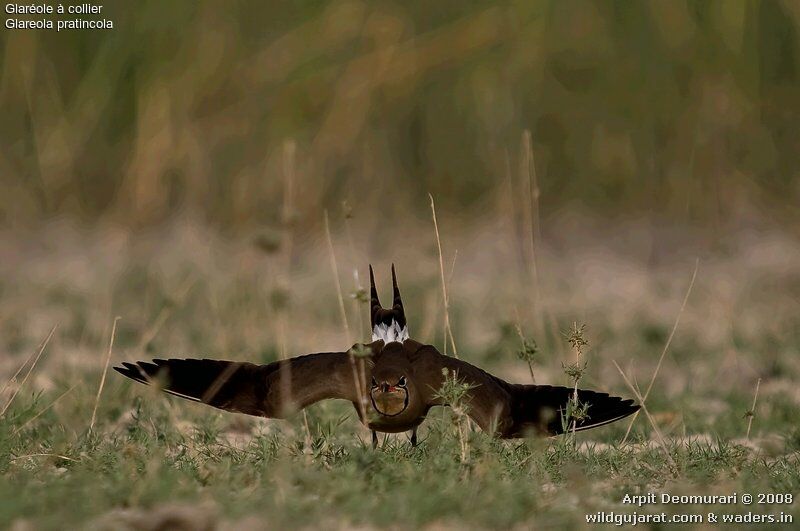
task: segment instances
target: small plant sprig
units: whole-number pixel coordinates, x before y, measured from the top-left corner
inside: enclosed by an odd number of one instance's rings
[[[587,341],[584,336],[586,326],[584,322],[579,326],[577,322],[573,322],[570,329],[564,332],[563,335],[573,348],[577,355],[582,354],[584,347],[589,345],[588,339]]]
[[[465,435],[469,407],[464,400],[469,391],[477,386],[466,382],[465,380],[459,378],[456,371],[443,368],[442,373],[444,377],[443,381],[440,387],[436,392],[435,397],[439,398],[449,405],[454,414],[454,419],[459,439],[462,464],[469,459],[469,447]]]
[[[349,294],[351,298],[359,303],[366,303],[369,301],[367,291],[364,287],[360,286]]]
[[[456,371],[443,368],[442,372],[444,380],[440,388],[436,392],[435,397],[444,400],[451,408],[455,413],[464,415],[468,413],[468,406],[462,402],[468,391],[478,386],[467,383],[464,379],[459,379]]]
[[[359,343],[348,350],[350,360],[353,373],[353,377],[359,399],[359,410],[362,418],[367,418],[367,407],[366,382],[365,368],[364,367],[366,358],[372,354],[372,350],[363,344]]]
[[[358,269],[354,267],[353,271],[354,289],[349,295],[353,302],[355,312],[358,318],[358,326],[359,334],[363,336],[364,332],[364,323],[363,308],[369,308],[369,297],[366,288],[362,286],[359,280]],[[348,230],[348,237],[351,241],[351,249],[353,248],[352,243],[352,239],[349,235],[349,227]],[[347,223],[347,218],[344,222]]]
[[[538,345],[534,339],[525,337],[518,323],[515,327],[521,342],[521,348],[516,352],[519,359],[525,362],[528,366],[532,380],[532,384],[536,382],[533,367],[533,362],[535,357],[539,351]]]
[[[563,432],[567,433],[571,431],[574,437],[576,430],[577,424],[587,418],[590,404],[588,403],[582,403],[573,395],[571,399],[567,402],[567,406],[561,419]]]
[[[748,419],[748,423],[746,435],[746,439],[748,439],[749,441],[753,421],[755,416],[755,412],[758,396],[760,386],[761,378],[758,378],[753,401],[751,408],[745,412],[744,417]]]
[[[583,375],[587,366],[587,362],[582,362],[583,350],[590,344],[585,337],[586,325],[573,322],[570,328],[562,333],[563,335],[572,348],[575,354],[575,363],[567,365],[562,364],[565,373],[573,383],[574,390],[572,397],[568,402],[566,407],[565,416],[562,420],[562,426],[566,432],[570,423],[573,435],[574,436],[578,423],[588,417],[588,412],[589,404],[581,404],[578,395],[578,384]]]
[[[372,354],[372,350],[366,346],[359,343],[352,347],[347,353],[358,359],[367,357]]]
[[[581,379],[584,372],[587,366],[585,361],[581,367],[578,363],[568,364],[562,364],[563,369],[565,373],[575,385]]]

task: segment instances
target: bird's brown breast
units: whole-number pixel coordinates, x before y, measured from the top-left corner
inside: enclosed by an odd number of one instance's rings
[[[378,431],[392,433],[402,432],[415,428],[424,420],[424,412],[420,405],[406,389],[386,392],[374,389],[370,394],[372,410],[368,416],[367,423],[369,428]]]
[[[386,391],[372,390],[371,395],[372,405],[379,414],[383,416],[392,417],[399,415],[407,408],[409,399],[407,389],[398,389],[391,391]]]

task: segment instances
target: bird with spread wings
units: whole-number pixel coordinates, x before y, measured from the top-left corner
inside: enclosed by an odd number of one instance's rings
[[[573,430],[578,431],[604,425],[630,415],[640,409],[633,401],[590,390],[577,389],[577,399],[587,412],[579,418],[565,419],[569,401],[574,400],[574,389],[569,387],[509,383],[466,362],[441,354],[435,347],[411,340],[393,266],[393,305],[385,310],[379,302],[373,272],[370,266],[372,343],[355,345],[348,351],[310,354],[263,365],[241,362],[206,359],[155,359],[149,362],[124,363],[114,370],[142,384],[156,384],[167,393],[224,410],[269,418],[285,418],[293,412],[325,399],[340,399],[353,403],[361,421],[373,431],[373,445],[378,441],[375,432],[394,433],[412,431],[412,443],[416,445],[416,430],[433,406],[448,406],[439,392],[449,374],[466,384],[468,389],[463,401],[467,413],[481,429],[501,438],[515,438],[533,434],[554,435]]]

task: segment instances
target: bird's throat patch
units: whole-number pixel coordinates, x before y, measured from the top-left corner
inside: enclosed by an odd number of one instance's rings
[[[381,415],[390,417],[398,415],[404,411],[408,405],[408,391],[405,389],[397,389],[397,390],[385,392],[378,390],[371,391],[371,399],[373,407]]]

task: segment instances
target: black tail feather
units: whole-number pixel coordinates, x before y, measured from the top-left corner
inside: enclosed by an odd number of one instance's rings
[[[370,311],[371,321],[370,325],[371,329],[374,329],[375,325],[378,324],[378,317],[382,310],[375,283],[373,268],[370,263],[369,267],[370,279]]]
[[[248,363],[202,359],[156,359],[151,362],[140,361],[135,363],[124,362],[121,367],[113,367],[117,372],[140,383],[157,385],[168,393],[222,409],[257,415],[263,414],[266,388],[265,382],[268,370],[268,366],[259,366]]]
[[[578,402],[588,406],[585,418],[575,421],[566,417],[568,402],[573,398],[574,388],[542,385],[514,385],[511,392],[514,397],[512,411],[513,424],[509,435],[513,437],[523,436],[530,431],[554,435],[573,430],[579,431],[601,426],[628,416],[636,412],[640,407],[633,400],[612,396],[606,393],[578,389]]]

